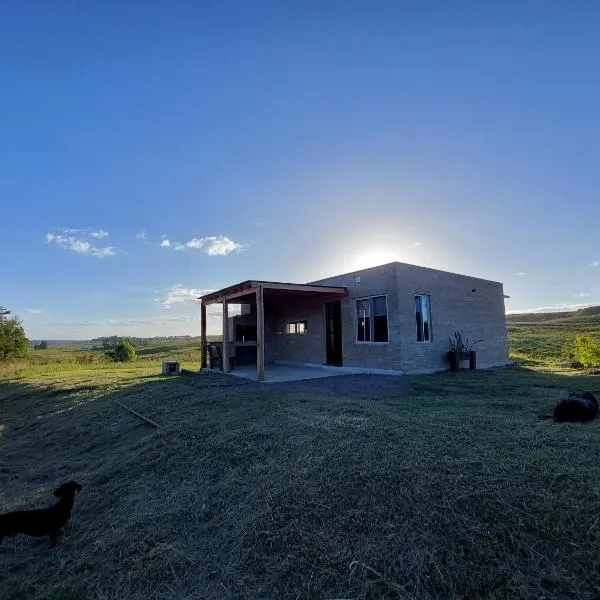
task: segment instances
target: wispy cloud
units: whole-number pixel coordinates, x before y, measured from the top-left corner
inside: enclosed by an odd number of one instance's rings
[[[175,285],[162,291],[156,301],[160,303],[161,307],[166,308],[170,308],[175,305],[196,303],[198,297],[211,292],[215,290],[208,289],[188,288],[181,285]]]
[[[523,271],[517,273],[518,276],[523,276],[527,275],[527,272],[521,272]]]
[[[156,302],[160,303],[161,308],[170,309],[174,307],[179,308],[186,307],[199,304],[198,299],[199,297],[215,291],[214,289],[210,289],[188,288],[182,285],[175,285],[160,292],[155,300]],[[207,317],[210,319],[220,319],[222,316],[222,305],[219,303],[207,306]],[[235,304],[230,304],[228,312],[229,316],[240,314],[240,306]]]
[[[147,233],[144,229],[143,231],[138,232],[135,237],[140,240],[147,240]]]
[[[417,241],[413,243],[415,244],[413,245],[417,246],[421,246],[423,244],[419,241]]]
[[[600,267],[600,262],[599,260],[595,260],[589,264],[591,265],[590,266],[595,268]]]
[[[588,293],[581,292],[581,293],[574,294],[574,296],[579,297],[588,297],[592,294]]]
[[[89,236],[96,239],[102,239],[109,236],[109,233],[103,230],[99,230],[97,231],[91,231],[89,232]]]
[[[34,309],[30,308],[31,309],[26,309],[27,311],[28,312],[32,314],[41,314],[42,312],[42,311],[38,309]]]
[[[217,236],[209,236],[198,238],[194,238],[186,242],[172,242],[168,239],[164,238],[159,246],[167,248],[172,247],[176,250],[180,251],[185,249],[200,250],[204,252],[209,256],[224,256],[236,251],[242,251],[245,246],[223,235]]]
[[[63,229],[58,233],[47,233],[45,237],[47,243],[58,245],[64,249],[73,251],[77,253],[98,258],[103,258],[117,254],[113,246],[97,247],[85,239],[86,236],[98,239],[105,237],[108,233],[101,231],[82,230],[70,229]],[[78,231],[78,235],[70,235]]]
[[[525,309],[518,309],[507,311],[507,314],[537,313],[552,312],[574,311],[583,308],[600,305],[600,302],[594,302],[590,303],[576,303],[572,304],[568,303]]]

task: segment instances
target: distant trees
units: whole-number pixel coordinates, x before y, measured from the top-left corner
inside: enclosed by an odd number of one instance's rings
[[[48,346],[48,345],[47,341],[42,341],[38,344],[34,345],[34,350],[46,350]]]
[[[5,308],[0,306],[0,362],[4,362],[25,357],[29,354],[31,347],[30,343],[26,336],[20,320],[17,316],[10,317],[11,311]]]

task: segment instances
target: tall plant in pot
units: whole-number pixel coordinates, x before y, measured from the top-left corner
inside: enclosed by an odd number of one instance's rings
[[[466,360],[470,360],[470,368],[475,368],[475,351],[473,350],[474,346],[484,340],[481,339],[472,342],[465,336],[463,330],[459,331],[455,331],[453,335],[449,337],[449,349],[447,354],[450,365],[450,369],[453,371],[458,371],[460,366],[460,362]]]

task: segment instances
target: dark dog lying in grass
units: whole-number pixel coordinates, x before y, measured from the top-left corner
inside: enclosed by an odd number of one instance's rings
[[[541,418],[546,419],[552,418],[557,422],[585,422],[593,420],[598,416],[599,410],[599,404],[593,393],[577,391],[578,392],[571,392],[566,399],[562,399],[554,409],[552,416],[546,415]]]
[[[81,485],[74,481],[69,481],[56,489],[53,494],[60,499],[53,507],[43,509],[14,511],[0,515],[0,544],[5,536],[12,536],[18,534],[23,534],[40,537],[49,535],[51,547],[55,545],[60,529],[66,524],[70,517],[76,494],[82,489]]]

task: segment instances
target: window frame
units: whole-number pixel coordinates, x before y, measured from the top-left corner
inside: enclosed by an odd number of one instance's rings
[[[354,298],[354,331],[355,329],[354,343],[360,345],[370,345],[381,346],[390,343],[389,314],[388,294],[386,292],[382,294],[375,294],[368,296],[363,296]],[[387,333],[387,341],[373,341],[374,325],[373,305],[372,300],[375,298],[381,298],[385,298]],[[357,309],[359,301],[363,301],[368,299],[370,308],[369,320],[370,322],[370,340],[366,341],[360,340],[358,339],[359,329],[359,318]]]
[[[306,335],[308,332],[308,323],[306,319],[301,319],[297,320],[291,321],[286,321],[286,332],[285,330],[286,335]],[[302,323],[304,324],[304,331],[298,331],[298,325]],[[294,331],[289,330],[292,325],[294,326]]]
[[[418,340],[419,334],[416,330],[416,343],[421,344],[428,344],[433,342],[432,314],[431,307],[431,294],[423,293],[414,293],[415,305],[415,320],[416,318],[416,298],[427,298],[428,318],[428,339]]]

